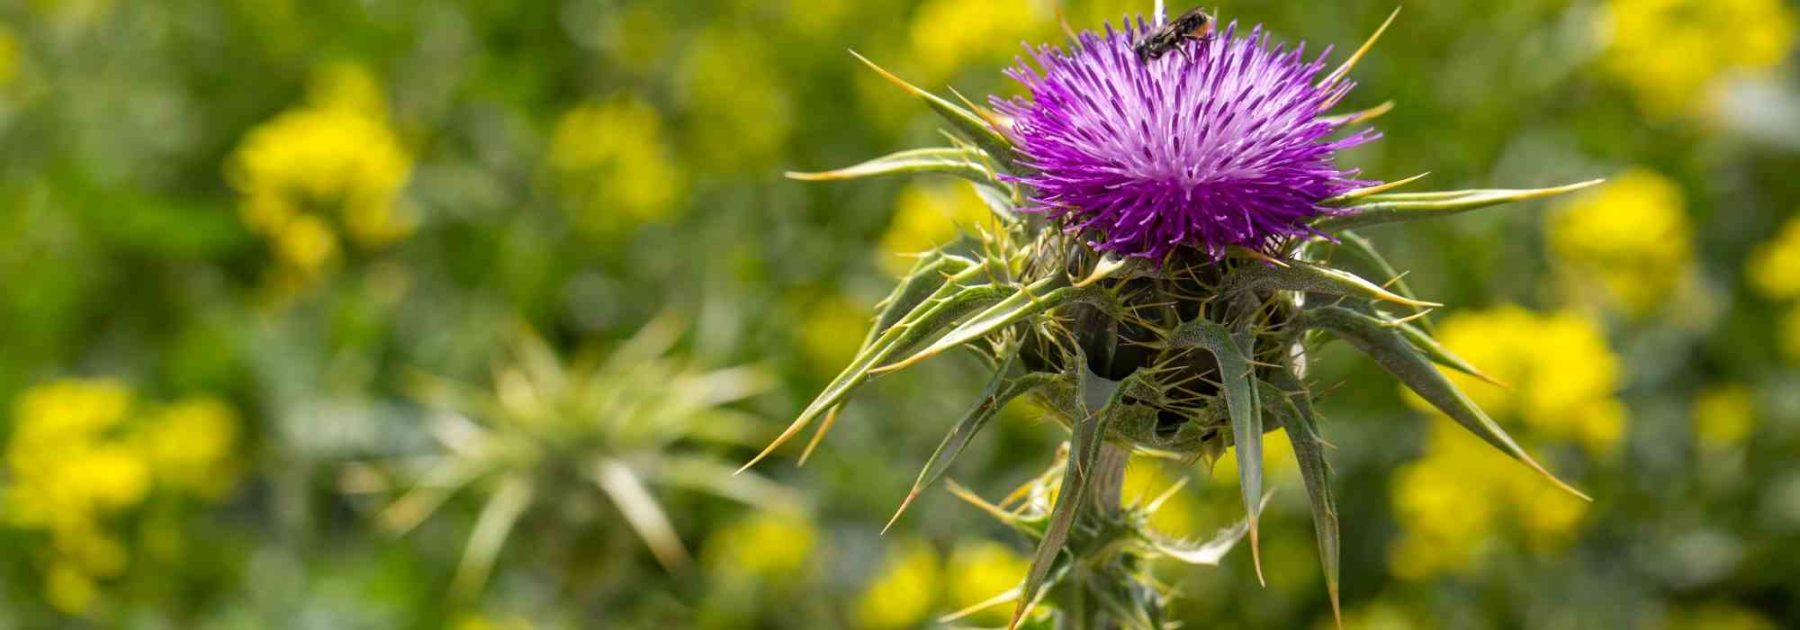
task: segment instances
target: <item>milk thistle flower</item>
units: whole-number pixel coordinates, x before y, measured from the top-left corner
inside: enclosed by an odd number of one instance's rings
[[[1032,51],[1038,70],[1023,61],[1007,73],[1029,90],[1031,96],[995,101],[997,111],[1013,118],[1011,133],[1024,171],[1012,179],[1031,190],[1024,210],[1059,218],[1067,229],[1095,233],[1094,249],[1103,252],[1160,259],[1178,246],[1199,247],[1216,259],[1231,245],[1259,248],[1275,237],[1312,234],[1308,220],[1336,211],[1320,202],[1368,183],[1334,164],[1334,152],[1375,139],[1372,129],[1332,138],[1349,120],[1321,115],[1350,92],[1351,82],[1318,77],[1325,66],[1323,54],[1306,62],[1304,44],[1291,49],[1271,44],[1268,33],[1257,27],[1241,38],[1232,26],[1223,35],[1189,47],[1178,62],[1144,64],[1131,49],[1150,27],[1141,20],[1122,30],[1083,34],[1070,50],[1045,45]]]
[[[970,242],[927,251],[887,297],[853,360],[747,468],[816,423],[818,427],[801,461],[819,444],[853,391],[872,379],[961,348],[993,370],[987,386],[928,461],[899,510],[944,477],[953,461],[1010,399],[1030,395],[1072,434],[1044,474],[995,505],[951,483],[951,491],[1038,542],[1024,582],[988,604],[1012,602],[1014,627],[1043,601],[1073,627],[1160,626],[1168,593],[1146,570],[1157,557],[1213,565],[1246,534],[1261,577],[1257,523],[1264,500],[1263,433],[1282,427],[1293,449],[1310,503],[1333,612],[1338,610],[1338,525],[1324,446],[1304,369],[1311,346],[1332,337],[1363,351],[1441,414],[1569,492],[1439,369],[1486,377],[1433,338],[1430,308],[1355,228],[1434,217],[1578,190],[1597,181],[1544,189],[1393,192],[1420,177],[1375,184],[1334,163],[1337,150],[1375,139],[1374,131],[1349,131],[1389,110],[1391,104],[1340,114],[1329,111],[1350,93],[1349,73],[1394,17],[1336,69],[1320,76],[1325,58],[1275,44],[1260,27],[1229,27],[1209,38],[1178,38],[1177,50],[1150,60],[1131,51],[1135,39],[1164,23],[1159,6],[1155,19],[1072,36],[1069,47],[1027,48],[1038,68],[1021,63],[1010,74],[1028,88],[1026,97],[991,101],[992,109],[942,98],[865,63],[940,115],[950,128],[951,146],[903,151],[843,169],[790,176],[812,181],[924,173],[952,175],[971,181],[994,217]],[[1131,452],[1183,459],[1216,459],[1234,448],[1246,519],[1207,541],[1180,540],[1155,530],[1150,519],[1168,497],[1127,505],[1120,487]]]

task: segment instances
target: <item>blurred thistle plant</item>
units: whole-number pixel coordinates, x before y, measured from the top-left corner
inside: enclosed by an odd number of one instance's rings
[[[554,525],[561,518],[579,521],[580,529],[593,526],[586,521],[604,502],[668,571],[682,570],[692,561],[654,487],[692,490],[776,510],[799,509],[799,499],[787,489],[756,476],[731,476],[732,466],[712,452],[714,446],[744,446],[752,437],[750,418],[727,406],[768,389],[771,379],[751,365],[705,372],[670,354],[683,328],[667,315],[651,323],[603,359],[564,364],[549,345],[528,329],[513,333],[505,359],[494,367],[491,388],[485,389],[422,374],[412,379],[415,396],[434,411],[427,427],[436,447],[433,452],[403,455],[377,465],[354,465],[346,470],[343,486],[352,493],[400,493],[377,515],[382,527],[403,534],[423,523],[459,492],[474,495],[481,504],[454,581],[453,592],[466,598],[478,594],[510,532],[530,518]]]
[[[1543,189],[1394,193],[1419,177],[1378,184],[1335,165],[1337,151],[1377,137],[1361,124],[1386,112],[1392,103],[1344,114],[1329,113],[1350,93],[1348,74],[1394,17],[1334,71],[1324,74],[1324,57],[1273,43],[1261,26],[1179,41],[1179,50],[1147,62],[1132,52],[1133,43],[1164,21],[1160,2],[1153,23],[1127,20],[1123,28],[1077,34],[1069,47],[1042,46],[1009,73],[1029,95],[979,104],[947,101],[857,57],[941,116],[951,126],[950,146],[904,151],[836,171],[790,175],[811,182],[904,174],[947,174],[970,180],[993,213],[992,227],[975,234],[971,248],[926,251],[881,306],[857,356],[746,469],[817,422],[808,453],[819,443],[853,390],[870,380],[962,347],[994,371],[984,391],[932,455],[900,510],[936,481],[1006,402],[1029,393],[1073,434],[1047,472],[996,504],[957,488],[957,494],[1039,541],[1025,580],[996,601],[1014,601],[1013,626],[1048,597],[1064,622],[1078,627],[1159,626],[1167,591],[1145,569],[1158,556],[1212,565],[1246,532],[1261,576],[1256,532],[1263,499],[1263,433],[1285,427],[1310,499],[1333,612],[1338,613],[1338,528],[1324,449],[1304,372],[1309,349],[1330,337],[1348,341],[1453,421],[1570,493],[1436,367],[1482,376],[1434,339],[1424,302],[1354,228],[1437,217],[1585,188],[1596,181]],[[1121,506],[1120,482],[1131,450],[1186,460],[1215,457],[1234,447],[1246,520],[1208,542],[1173,541],[1146,525],[1159,502]],[[1341,249],[1379,283],[1325,262]]]

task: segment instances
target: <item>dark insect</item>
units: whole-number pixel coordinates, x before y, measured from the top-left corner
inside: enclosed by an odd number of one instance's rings
[[[1189,40],[1204,41],[1212,36],[1215,19],[1201,8],[1193,8],[1143,36],[1132,47],[1142,63],[1147,63],[1163,56],[1172,50],[1182,49],[1182,44]]]

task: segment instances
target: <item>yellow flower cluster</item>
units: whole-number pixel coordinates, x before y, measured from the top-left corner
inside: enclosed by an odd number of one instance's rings
[[[232,482],[230,455],[237,438],[237,415],[227,404],[210,398],[197,398],[157,407],[139,405],[130,387],[110,379],[55,381],[28,390],[14,403],[14,430],[5,450],[9,483],[4,505],[5,522],[12,527],[46,532],[50,539],[45,580],[48,600],[60,610],[76,615],[88,610],[99,594],[98,580],[119,575],[126,569],[128,551],[108,529],[108,520],[146,502],[154,488],[209,499],[222,495]]]
[[[994,542],[976,541],[960,543],[949,555],[947,564],[932,546],[914,539],[890,547],[881,572],[871,580],[858,601],[856,620],[859,627],[875,630],[916,627],[943,607],[951,611],[958,611],[978,605],[1020,585],[1029,568],[1028,560],[1008,547]],[[964,620],[981,625],[1003,625],[1010,617],[1011,607],[995,605],[973,613]]]
[[[1732,72],[1765,71],[1780,63],[1795,42],[1795,12],[1781,0],[1610,0],[1599,26],[1599,36],[1606,46],[1602,62],[1605,71],[1633,91],[1642,109],[1657,116],[1690,112],[1708,103],[1704,100],[1715,79]]]
[[[612,234],[668,215],[680,199],[683,175],[664,144],[662,119],[655,108],[637,98],[619,97],[606,102],[580,105],[564,113],[556,125],[551,142],[549,161],[569,199],[577,225],[591,234]]]
[[[1571,286],[1583,294],[1597,289],[1608,302],[1635,316],[1643,316],[1672,298],[1688,280],[1692,265],[1691,229],[1685,211],[1685,202],[1680,186],[1660,174],[1641,168],[1623,173],[1595,191],[1572,199],[1551,219],[1547,234],[1551,248],[1564,263]]]
[[[686,103],[690,109],[689,132],[694,157],[704,162],[708,172],[766,171],[768,164],[777,157],[793,129],[793,107],[765,38],[747,30],[717,27],[699,36],[685,60],[683,74]]]
[[[708,564],[714,572],[750,576],[766,580],[777,580],[793,577],[805,569],[816,547],[819,533],[813,522],[803,514],[789,511],[762,511],[726,527],[713,534],[706,548]]]
[[[1703,391],[1696,397],[1692,412],[1693,429],[1700,445],[1711,447],[1727,447],[1742,444],[1754,429],[1756,417],[1755,404],[1752,392],[1748,387],[1736,384],[1716,386]]]
[[[887,270],[896,275],[902,274],[912,267],[912,256],[951,242],[966,231],[990,225],[992,213],[971,186],[958,182],[935,182],[931,183],[914,183],[903,189],[896,201],[895,210],[889,226],[881,238],[880,249],[883,253],[882,263]]]
[[[1446,372],[1476,402],[1518,437],[1538,441],[1574,442],[1596,457],[1606,456],[1623,436],[1627,410],[1614,394],[1619,385],[1618,359],[1607,347],[1602,329],[1590,319],[1571,313],[1538,314],[1512,305],[1481,312],[1462,313],[1444,320],[1437,335],[1444,345],[1509,387],[1501,387],[1456,373]],[[1446,420],[1432,422],[1425,456],[1399,470],[1393,482],[1393,505],[1406,531],[1390,552],[1391,568],[1398,576],[1417,578],[1468,570],[1506,534],[1516,532],[1532,549],[1554,548],[1571,536],[1585,514],[1586,505]],[[1424,401],[1408,394],[1409,403],[1423,410],[1430,410]]]
[[[1778,236],[1754,250],[1746,264],[1746,274],[1752,289],[1770,300],[1789,302],[1800,300],[1800,215],[1788,220]],[[1793,362],[1800,363],[1800,304],[1792,304],[1779,325],[1780,347],[1784,355]]]
[[[912,54],[910,60],[918,66],[920,82],[941,82],[971,63],[997,64],[1006,62],[1023,52],[1021,42],[1043,42],[1054,30],[1049,4],[1035,0],[1012,0],[977,2],[962,0],[926,0],[915,11],[911,27]]]
[[[400,198],[412,166],[412,159],[389,123],[386,102],[372,76],[355,65],[335,65],[322,70],[310,84],[307,104],[282,113],[249,132],[230,159],[226,171],[228,182],[241,193],[241,217],[250,230],[268,239],[286,277],[302,282],[316,278],[340,258],[340,234],[364,249],[379,248],[410,235],[417,222]]]

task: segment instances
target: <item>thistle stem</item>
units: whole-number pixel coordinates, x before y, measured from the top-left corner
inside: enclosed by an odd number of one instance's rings
[[[1093,478],[1086,494],[1088,500],[1077,518],[1084,523],[1096,525],[1115,521],[1123,511],[1122,498],[1123,480],[1130,453],[1129,448],[1107,442],[1102,445],[1092,470]],[[1069,601],[1063,602],[1057,617],[1058,629],[1102,630],[1122,627],[1121,623],[1114,619],[1088,596],[1092,588],[1110,588],[1109,583],[1089,584],[1091,580],[1101,578],[1091,570],[1098,565],[1104,564],[1105,560],[1097,558],[1081,558],[1072,574],[1073,579],[1064,587],[1063,594]]]

